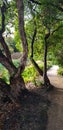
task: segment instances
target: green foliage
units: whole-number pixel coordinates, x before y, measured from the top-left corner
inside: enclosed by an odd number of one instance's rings
[[[22,47],[21,40],[18,28],[18,21],[17,16],[15,20],[14,19],[15,25],[13,26],[15,26],[14,39],[15,44],[16,42],[16,48],[20,51],[22,51]]]
[[[29,65],[28,67],[27,65],[23,73],[22,72],[23,79],[24,77],[25,82],[29,82],[32,81],[33,83],[35,79],[38,75],[39,77],[39,74],[35,69],[33,65]],[[3,80],[4,78],[4,82],[5,80],[8,84],[9,82],[9,74],[7,70],[7,68],[6,70],[4,66],[1,65],[3,64],[0,64],[0,76]],[[19,66],[19,61],[17,60],[13,60],[14,65],[17,67]],[[40,67],[43,71],[43,64],[39,64]]]
[[[58,74],[63,76],[63,67],[60,67],[58,71]]]
[[[57,60],[53,52],[51,51],[53,50],[49,50],[47,57],[47,62],[48,66],[52,67],[50,66],[57,64],[58,64]]]
[[[39,87],[43,85],[41,84],[43,84],[41,80],[37,79],[34,79],[33,82],[36,87]]]
[[[47,69],[48,69],[53,65],[52,61],[47,61]]]
[[[0,65],[0,78],[4,79],[4,82],[5,80],[8,84],[9,82],[9,74],[7,69],[5,69],[5,68],[1,63]]]
[[[26,82],[33,81],[36,76],[36,72],[34,67],[32,66],[28,67],[26,67],[22,75],[25,81]]]
[[[23,77],[25,82],[30,82],[31,81],[38,86],[40,86],[42,82],[41,81],[37,81],[36,79],[39,75],[39,74],[36,70],[33,65],[29,65],[28,67],[27,65],[23,73],[22,74]],[[0,64],[0,76],[3,80],[4,78],[4,82],[5,80],[8,84],[9,82],[9,74],[7,70],[8,69],[4,69],[6,68]],[[19,64],[19,61],[17,60],[13,60],[14,65],[18,68]],[[42,72],[43,70],[43,63],[38,63],[40,68],[41,68]],[[48,62],[48,68],[52,66],[51,62]]]
[[[3,80],[9,84],[9,74],[7,70],[5,69],[3,69],[2,75],[2,79],[5,79]]]
[[[33,65],[29,65],[31,66],[26,67],[22,75],[26,83],[27,82],[33,81],[33,83],[35,79],[38,75],[39,77],[39,74],[36,70]],[[41,64],[39,65],[42,70],[43,70],[43,64]]]
[[[63,41],[63,35],[62,31],[63,33],[63,29],[62,27],[59,31],[61,32],[57,32],[54,40],[56,39],[56,42],[55,49],[53,48],[54,55],[57,60],[58,64],[63,66],[63,59],[62,61],[63,57],[63,45],[62,47]]]
[[[42,27],[41,22],[40,24],[39,20],[36,21],[37,23],[36,24],[37,32],[34,43],[33,48],[34,46],[34,59],[37,60],[41,60],[43,56],[43,49],[44,51],[43,44],[43,30],[41,29]],[[29,20],[26,24],[25,28],[28,42],[28,53],[29,51],[28,56],[32,55],[30,54],[31,48],[31,44],[34,32],[35,24],[34,26],[34,18],[31,19],[33,20]],[[35,19],[36,20],[36,17]]]
[[[9,85],[9,80],[10,76],[7,69],[1,64],[0,65],[0,78],[4,79],[4,81],[6,81]],[[18,68],[19,64],[19,60],[13,60],[14,65]]]
[[[18,60],[13,60],[14,65],[18,68],[20,61]]]

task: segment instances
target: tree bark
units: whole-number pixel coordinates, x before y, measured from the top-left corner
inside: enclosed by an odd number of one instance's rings
[[[4,50],[5,54],[9,61],[10,62],[12,62],[11,55],[10,51],[3,37],[3,36],[0,35],[0,42]]]
[[[3,3],[3,6],[1,7],[2,21],[2,27],[0,31],[0,42],[4,50],[5,54],[4,55],[0,49],[0,63],[2,63],[9,72],[10,76],[10,82],[9,86],[8,84],[3,81],[5,80],[0,79],[0,83],[1,87],[0,88],[4,93],[8,95],[10,99],[16,101],[20,99],[17,97],[20,97],[22,93],[22,91],[26,90],[24,81],[21,75],[22,72],[24,71],[26,64],[28,53],[28,46],[25,32],[24,25],[24,7],[23,0],[16,0],[18,12],[19,26],[20,35],[22,42],[23,50],[23,54],[20,64],[18,68],[15,67],[13,63],[11,58],[11,54],[7,45],[3,37],[3,33],[5,30],[5,16],[4,14],[6,10],[6,6],[4,1]],[[8,89],[6,88],[10,88],[10,92]]]
[[[41,76],[43,76],[43,72],[35,61],[31,56],[30,60],[31,58],[31,61],[35,68]]]
[[[14,76],[10,78],[10,82],[11,92],[15,99],[18,100],[20,99],[18,98],[22,96],[22,91],[26,89],[25,83],[22,77],[23,76],[14,77]]]
[[[12,95],[10,91],[11,91],[11,89],[10,85],[7,84],[4,80],[0,78],[0,90],[3,92],[4,96],[8,96],[10,100],[14,103],[16,102],[16,100],[13,95]]]
[[[47,56],[48,44],[47,39],[49,38],[50,34],[50,32],[48,32],[45,36],[44,49],[44,67],[43,76],[44,86],[47,87],[50,85],[50,82],[47,75]]]
[[[43,73],[44,71],[43,76],[44,84],[46,87],[47,83],[46,80],[47,82],[47,42],[45,40],[44,47],[44,69]]]
[[[16,76],[17,76],[24,71],[26,64],[28,53],[28,45],[25,31],[24,24],[24,7],[23,0],[16,0],[17,4],[18,13],[19,25],[19,30],[22,43],[23,49],[23,55],[21,59],[20,65],[16,74]]]
[[[30,59],[32,63],[41,76],[43,76],[43,72],[38,65],[33,58],[34,47],[33,49],[33,47],[36,35],[37,34],[36,23],[34,22],[35,27],[34,32],[31,43],[31,54]]]
[[[9,62],[8,58],[4,55],[3,54],[0,50],[0,62],[4,67],[5,65],[5,67],[9,72],[10,76],[14,75],[15,72],[16,74],[17,69],[13,64],[12,62]]]

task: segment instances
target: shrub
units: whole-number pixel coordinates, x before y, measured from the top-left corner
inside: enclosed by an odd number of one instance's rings
[[[22,75],[25,81],[26,82],[33,81],[33,80],[36,76],[36,72],[34,67],[32,66],[28,67],[26,67]]]
[[[61,66],[58,71],[58,74],[63,76],[63,68]]]
[[[34,83],[34,79],[38,76],[39,76],[39,74],[33,65],[29,65],[31,66],[26,67],[22,75],[23,77],[25,82],[28,82],[33,81]],[[42,70],[43,70],[43,64],[41,65],[39,65]]]
[[[51,61],[47,61],[47,69],[50,69],[48,68],[52,67],[52,62]]]
[[[0,76],[3,80],[4,78],[4,82],[5,80],[8,84],[9,82],[9,74],[7,69],[5,69],[5,68],[1,63],[0,66]]]
[[[33,65],[32,64],[27,66],[26,67],[23,73],[22,74],[23,77],[25,82],[30,82],[30,81],[34,82],[37,76],[38,78],[39,74]],[[5,70],[5,68],[1,63],[0,65],[0,77],[6,81],[8,84],[9,82],[9,77],[10,79],[9,74],[8,72],[6,68]],[[19,60],[13,60],[14,65],[17,67],[19,66]],[[40,68],[41,68],[42,71],[43,69],[43,62],[40,62],[38,63]],[[48,68],[50,68],[52,66],[51,62],[48,62]],[[39,84],[40,84],[40,82],[36,83]]]
[[[18,68],[19,64],[19,60],[13,60],[14,65]]]

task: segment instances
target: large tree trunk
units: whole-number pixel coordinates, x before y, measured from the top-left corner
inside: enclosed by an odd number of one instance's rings
[[[19,98],[24,91],[25,89],[27,93],[27,90],[25,86],[25,83],[21,75],[22,72],[24,71],[26,64],[28,53],[28,46],[27,42],[26,35],[24,27],[24,7],[23,0],[16,0],[18,13],[19,26],[19,30],[22,43],[23,49],[23,53],[20,64],[18,68],[15,67],[12,61],[11,54],[9,49],[3,37],[3,34],[5,30],[5,15],[4,15],[6,11],[7,7],[6,9],[6,2],[3,2],[3,4],[1,8],[2,22],[2,27],[0,31],[0,42],[4,50],[4,55],[3,53],[0,48],[0,63],[5,66],[5,67],[8,71],[10,76],[10,83],[9,85],[6,83],[1,79],[0,78],[0,83],[1,87],[0,88],[4,93],[4,94],[8,95],[8,96],[13,102],[19,100]],[[8,89],[9,87],[10,89],[10,90]]]
[[[26,64],[28,53],[28,46],[27,42],[26,35],[24,27],[24,7],[23,0],[16,0],[18,12],[19,26],[20,37],[21,37],[23,49],[23,54],[21,59],[20,64],[17,70],[17,71],[10,79],[11,92],[13,96],[14,96],[17,100],[19,96],[20,98],[20,94],[21,95],[23,90],[26,90],[25,83],[21,75],[22,72],[24,71]]]
[[[23,92],[25,88],[26,89],[24,80],[23,80],[22,76],[14,77],[14,76],[10,78],[10,81],[11,93],[16,100],[20,99],[18,98],[22,96],[22,90]]]
[[[23,0],[16,0],[18,13],[19,26],[19,30],[22,43],[23,49],[23,54],[21,59],[20,64],[17,70],[17,71],[10,79],[11,92],[13,96],[14,96],[17,100],[19,96],[20,97],[22,93],[22,91],[26,90],[25,83],[21,75],[22,72],[24,71],[26,64],[28,53],[28,46],[26,36],[24,25],[24,7]]]

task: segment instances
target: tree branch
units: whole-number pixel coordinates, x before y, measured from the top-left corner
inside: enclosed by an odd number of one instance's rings
[[[0,42],[2,46],[7,57],[10,62],[12,62],[11,55],[11,54],[7,45],[3,37],[1,35],[0,40]]]
[[[32,63],[41,76],[43,76],[43,72],[38,65],[34,60],[32,57],[30,58]]]
[[[63,8],[61,6],[53,4],[53,3],[50,4],[55,7],[60,11],[63,12]]]
[[[0,63],[7,68],[10,74],[11,75],[17,71],[17,68],[10,62],[9,62],[8,58],[4,55],[3,54],[0,50]]]
[[[35,0],[30,0],[28,1],[36,4],[41,5],[41,3]]]
[[[52,34],[53,36],[54,32],[58,31],[61,27],[63,27],[61,24],[57,29],[53,30],[51,34]]]
[[[3,1],[3,6],[1,8],[2,20],[2,25],[1,32],[2,34],[5,30],[5,18],[4,14],[6,11],[6,6],[4,2]]]
[[[34,32],[31,43],[31,54],[30,59],[32,63],[41,76],[43,76],[43,72],[38,65],[33,58],[33,45],[36,37],[37,31],[36,26],[36,22],[34,20],[34,23],[35,27]]]
[[[36,26],[34,32],[33,37],[31,43],[31,56],[29,56],[33,58],[33,46],[35,39],[37,33]]]

